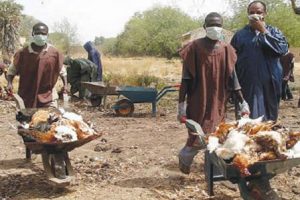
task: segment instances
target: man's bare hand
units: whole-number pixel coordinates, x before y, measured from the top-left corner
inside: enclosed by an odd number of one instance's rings
[[[252,28],[260,32],[261,33],[265,33],[267,31],[265,27],[265,22],[261,20],[257,19],[258,20],[254,19],[252,20],[250,20],[250,24]]]

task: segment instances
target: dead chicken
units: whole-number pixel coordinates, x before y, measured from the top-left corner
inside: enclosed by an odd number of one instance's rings
[[[218,139],[219,137],[219,141],[222,145],[226,139],[228,134],[229,134],[230,130],[231,130],[236,127],[236,123],[235,122],[233,123],[227,123],[223,122],[215,129],[217,130],[210,135],[217,137]]]
[[[96,131],[90,127],[87,123],[84,122],[81,116],[74,113],[57,110],[39,110],[33,114],[30,122],[28,127],[27,125],[27,131],[22,131],[24,136],[28,136],[34,139],[38,142],[46,143],[61,142],[71,142],[79,140],[84,139],[96,133]]]

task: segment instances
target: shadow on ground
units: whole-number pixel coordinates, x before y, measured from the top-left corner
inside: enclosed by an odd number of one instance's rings
[[[72,192],[71,190],[63,188],[57,188],[52,186],[48,181],[48,179],[43,170],[38,167],[34,164],[23,159],[13,159],[11,160],[4,160],[0,162],[0,170],[5,170],[4,173],[1,173],[0,180],[0,198],[13,199],[20,199],[25,200],[23,199],[46,198],[53,198],[62,196]]]

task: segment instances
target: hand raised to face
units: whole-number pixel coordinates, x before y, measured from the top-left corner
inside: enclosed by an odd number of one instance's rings
[[[265,23],[264,21],[260,20],[250,20],[250,22],[249,22],[251,27],[256,30],[262,33],[266,32]]]
[[[259,2],[255,2],[257,3],[250,4],[248,8],[248,13],[249,23],[252,28],[262,33],[266,32],[265,24],[264,19],[266,15],[266,10],[265,5],[264,5]]]

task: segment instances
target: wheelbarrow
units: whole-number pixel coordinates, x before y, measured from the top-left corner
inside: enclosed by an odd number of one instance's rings
[[[68,153],[74,149],[83,145],[101,136],[101,134],[93,135],[87,137],[83,139],[71,142],[59,143],[61,142],[49,143],[42,143],[35,140],[34,138],[28,137],[30,130],[31,129],[18,128],[18,133],[23,139],[26,150],[26,159],[30,160],[32,153],[37,154],[41,154],[42,159],[43,167],[50,183],[57,187],[64,187],[70,184],[74,177],[74,172],[70,162]],[[33,108],[26,109],[23,101],[19,95],[13,95],[19,110],[18,114],[16,117],[18,121],[30,121],[32,115],[39,109]]]
[[[72,142],[62,143],[42,143],[35,141],[31,138],[24,139],[24,135],[29,135],[25,133],[31,130],[25,129],[18,129],[18,134],[22,136],[24,140],[24,144],[26,148],[26,159],[31,159],[31,153],[37,154],[41,154],[43,166],[45,172],[47,176],[50,183],[57,187],[65,187],[69,185],[74,178],[74,171],[72,167],[70,162],[68,153],[74,149],[83,145],[101,136],[102,135],[92,135],[84,139]]]
[[[241,175],[239,170],[231,163],[227,163],[221,158],[217,156],[215,152],[211,153],[205,150],[205,164],[204,162],[205,170],[205,177],[207,185],[208,193],[210,196],[214,196],[213,185],[214,187],[214,182],[227,180],[233,183],[238,185],[241,197],[246,200],[275,200],[280,199],[274,190],[270,187],[270,179],[274,177],[278,174],[282,173],[288,170],[293,167],[300,165],[300,158],[296,158],[283,160],[277,159],[278,160],[261,161],[257,162],[250,167],[248,169],[251,174],[250,176],[245,177]],[[200,125],[196,122],[189,119],[185,121],[185,123],[187,128],[191,130],[191,132],[199,137],[200,145],[204,149],[206,144],[205,143],[204,134],[202,129]]]
[[[123,116],[123,117],[132,115],[134,111],[134,103],[152,103],[152,115],[155,116],[156,114],[156,106],[158,101],[166,94],[170,92],[178,91],[179,85],[166,86],[162,90],[158,91],[157,89],[153,88],[144,87],[126,86],[112,87],[114,86],[107,86],[101,82],[82,82],[82,86],[89,90],[92,94],[105,96],[108,95],[116,95],[126,97],[117,101],[112,107],[115,111],[118,116]]]

